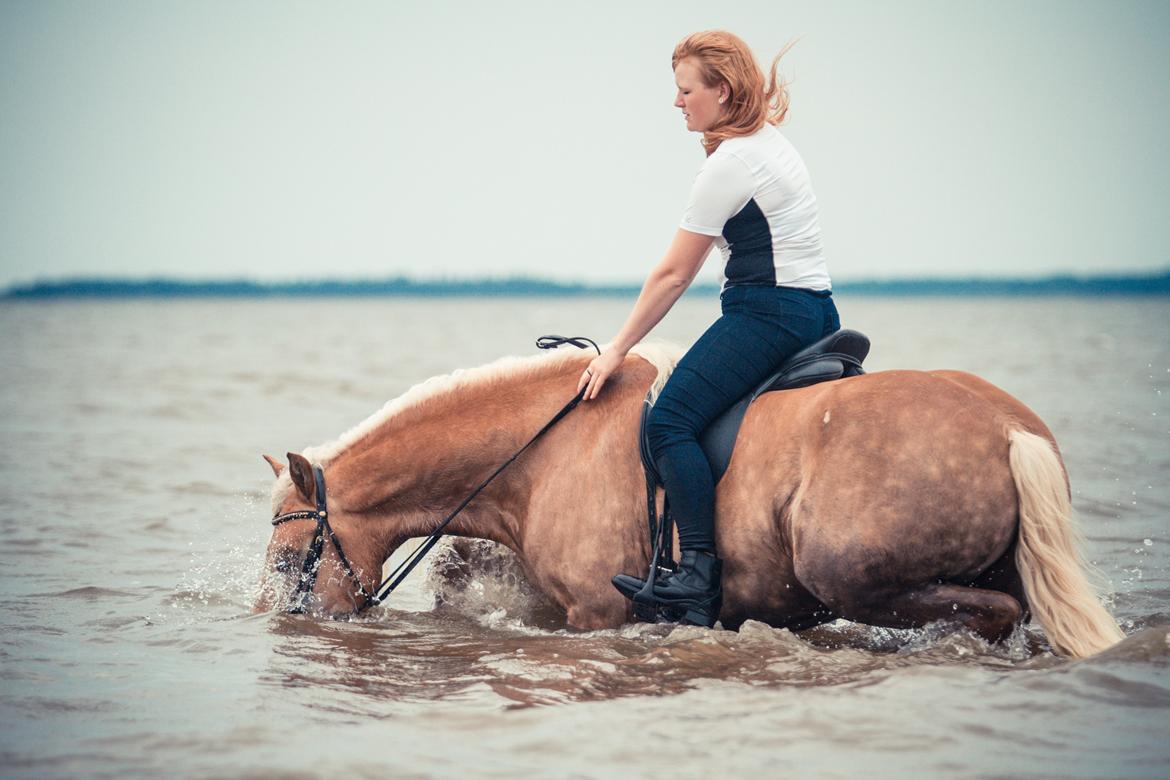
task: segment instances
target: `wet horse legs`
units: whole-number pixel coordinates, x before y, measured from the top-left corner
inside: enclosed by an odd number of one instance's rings
[[[956,622],[991,642],[1001,641],[1010,635],[1023,613],[1020,602],[1005,592],[946,584],[935,584],[885,600],[880,603],[856,608],[843,617],[870,624],[898,628],[918,627],[933,621],[944,620]]]

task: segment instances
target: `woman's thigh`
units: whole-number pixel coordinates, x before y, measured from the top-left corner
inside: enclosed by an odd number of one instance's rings
[[[682,429],[691,435],[697,435],[716,417],[751,391],[772,373],[784,359],[807,344],[808,340],[803,334],[745,314],[727,313],[718,319],[680,360],[651,411],[651,426]]]

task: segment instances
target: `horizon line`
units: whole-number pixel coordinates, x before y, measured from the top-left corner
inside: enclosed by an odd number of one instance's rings
[[[57,298],[132,297],[283,297],[343,296],[544,295],[634,295],[642,288],[642,281],[616,282],[590,282],[578,280],[560,280],[520,274],[498,277],[413,277],[400,274],[377,277],[326,277],[274,280],[229,276],[196,278],[161,275],[83,275],[10,284],[0,295],[5,300]],[[1096,293],[1160,295],[1170,294],[1170,267],[1158,271],[1079,274],[1064,272],[1039,276],[914,276],[845,278],[834,281],[833,290],[857,294],[1039,294]],[[718,291],[719,284],[706,281],[689,286],[693,291]]]

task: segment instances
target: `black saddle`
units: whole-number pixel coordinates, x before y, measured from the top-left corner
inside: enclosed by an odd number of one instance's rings
[[[842,329],[820,340],[793,355],[779,367],[777,371],[746,396],[713,421],[698,438],[710,464],[715,482],[719,481],[727,469],[741,424],[747,409],[754,400],[765,392],[799,388],[822,382],[864,374],[862,364],[869,351],[870,343],[866,336],[854,330]],[[661,483],[649,446],[646,431],[646,423],[651,404],[648,398],[643,409],[640,433],[640,450],[643,464],[649,477]]]

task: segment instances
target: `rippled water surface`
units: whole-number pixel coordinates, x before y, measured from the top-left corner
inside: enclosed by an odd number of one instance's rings
[[[1103,573],[1107,598],[1129,638],[1100,657],[1071,663],[1052,656],[1038,630],[1022,630],[998,648],[938,625],[902,633],[839,622],[797,635],[750,622],[739,632],[645,625],[588,633],[567,630],[521,578],[509,554],[477,542],[444,548],[384,607],[355,622],[324,622],[278,614],[250,615],[267,538],[271,473],[259,457],[327,442],[420,379],[508,354],[527,354],[544,332],[612,336],[630,306],[623,300],[336,300],[0,304],[4,460],[0,462],[0,769],[5,776],[487,776],[622,777],[735,775],[985,777],[1170,777],[1170,337],[1170,301],[1122,299],[839,299],[842,320],[872,337],[870,368],[960,368],[978,373],[1024,401],[1048,421],[1065,453],[1089,556]],[[697,297],[683,301],[660,328],[662,337],[689,344],[716,314],[717,302]]]

